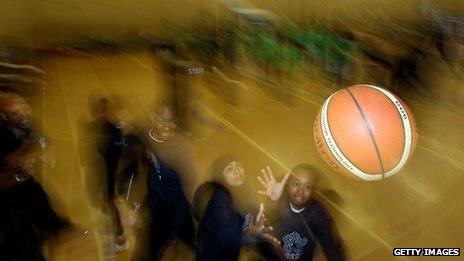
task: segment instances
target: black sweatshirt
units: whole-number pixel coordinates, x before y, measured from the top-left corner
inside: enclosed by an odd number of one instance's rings
[[[344,251],[340,240],[333,228],[333,222],[329,213],[326,209],[319,201],[311,200],[303,211],[299,213],[292,212],[288,200],[282,208],[282,212],[275,226],[274,235],[281,241],[283,258],[287,260],[312,260],[315,247],[318,241],[323,249],[325,255],[329,261],[336,260],[345,260]]]
[[[201,261],[206,260],[237,260],[239,255],[242,242],[242,228],[244,219],[237,211],[230,193],[226,188],[216,183],[209,182],[200,187],[196,194],[199,198],[200,191],[206,186],[216,187],[211,198],[208,202],[201,219],[197,240],[197,260]]]

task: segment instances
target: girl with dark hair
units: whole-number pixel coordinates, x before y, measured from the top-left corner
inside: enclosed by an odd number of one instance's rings
[[[249,213],[245,218],[240,214],[230,191],[242,187],[245,181],[245,171],[240,161],[230,155],[226,155],[217,159],[213,164],[210,170],[213,176],[215,181],[205,183],[196,190],[193,204],[195,216],[199,222],[199,226],[197,238],[197,260],[237,260],[240,252],[241,246],[253,242],[259,237],[261,237],[266,240],[276,240],[273,236],[268,233],[273,229],[264,225],[264,207],[260,203],[260,209],[256,217]]]

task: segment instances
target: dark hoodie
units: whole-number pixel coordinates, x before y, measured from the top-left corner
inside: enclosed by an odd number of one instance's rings
[[[58,216],[51,206],[46,193],[40,184],[34,178],[22,173],[22,170],[18,170],[20,175],[27,178],[20,182],[10,183],[6,184],[0,181],[0,260],[45,260],[42,254],[41,248],[43,240],[47,238],[42,236],[55,235],[62,229],[69,225],[65,220]],[[45,146],[45,139],[29,130],[24,130],[23,134],[19,136],[15,135],[10,129],[0,127],[0,171],[0,175],[5,175],[9,170],[8,164],[6,163],[7,157],[15,153],[25,156],[32,151],[35,145]]]
[[[332,218],[326,208],[318,200],[311,200],[302,212],[296,213],[291,210],[288,199],[282,207],[283,211],[276,223],[274,233],[277,238],[281,241],[282,251],[280,254],[284,260],[312,260],[316,243],[319,242],[328,261],[337,260],[345,260],[345,255],[340,238],[334,229]]]
[[[197,260],[237,260],[239,255],[242,244],[245,240],[242,238],[243,232],[244,218],[240,213],[229,189],[224,184],[222,173],[228,163],[236,160],[236,158],[230,155],[225,155],[217,159],[210,168],[209,173],[215,179],[219,182],[207,182],[200,186],[195,192],[193,205],[195,217],[200,222],[197,237]]]
[[[234,202],[230,193],[226,188],[218,183],[212,182],[208,182],[199,187],[195,195],[195,203],[199,201],[201,197],[206,196],[205,194],[210,194],[211,198],[207,203],[206,208],[201,218],[197,240],[197,260],[237,260],[242,243],[242,230],[244,219],[236,209]]]

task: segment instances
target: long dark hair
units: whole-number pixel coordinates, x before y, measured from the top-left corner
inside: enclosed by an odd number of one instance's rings
[[[211,180],[200,185],[195,192],[194,195],[192,204],[194,217],[199,221],[201,220],[209,202],[212,197],[217,190],[220,190],[227,194],[232,198],[231,194],[224,179],[223,174],[224,169],[227,165],[229,163],[233,161],[238,161],[237,157],[228,153],[217,158],[211,165],[208,169],[206,173]]]

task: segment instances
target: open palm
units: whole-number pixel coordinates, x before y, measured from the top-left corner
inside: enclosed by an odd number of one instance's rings
[[[266,169],[261,169],[262,175],[263,177],[258,176],[258,179],[261,184],[265,187],[265,191],[258,191],[258,193],[269,197],[271,200],[276,201],[279,199],[282,194],[287,180],[290,175],[290,173],[286,173],[285,175],[280,182],[277,182],[270,168],[271,167],[266,167]]]

